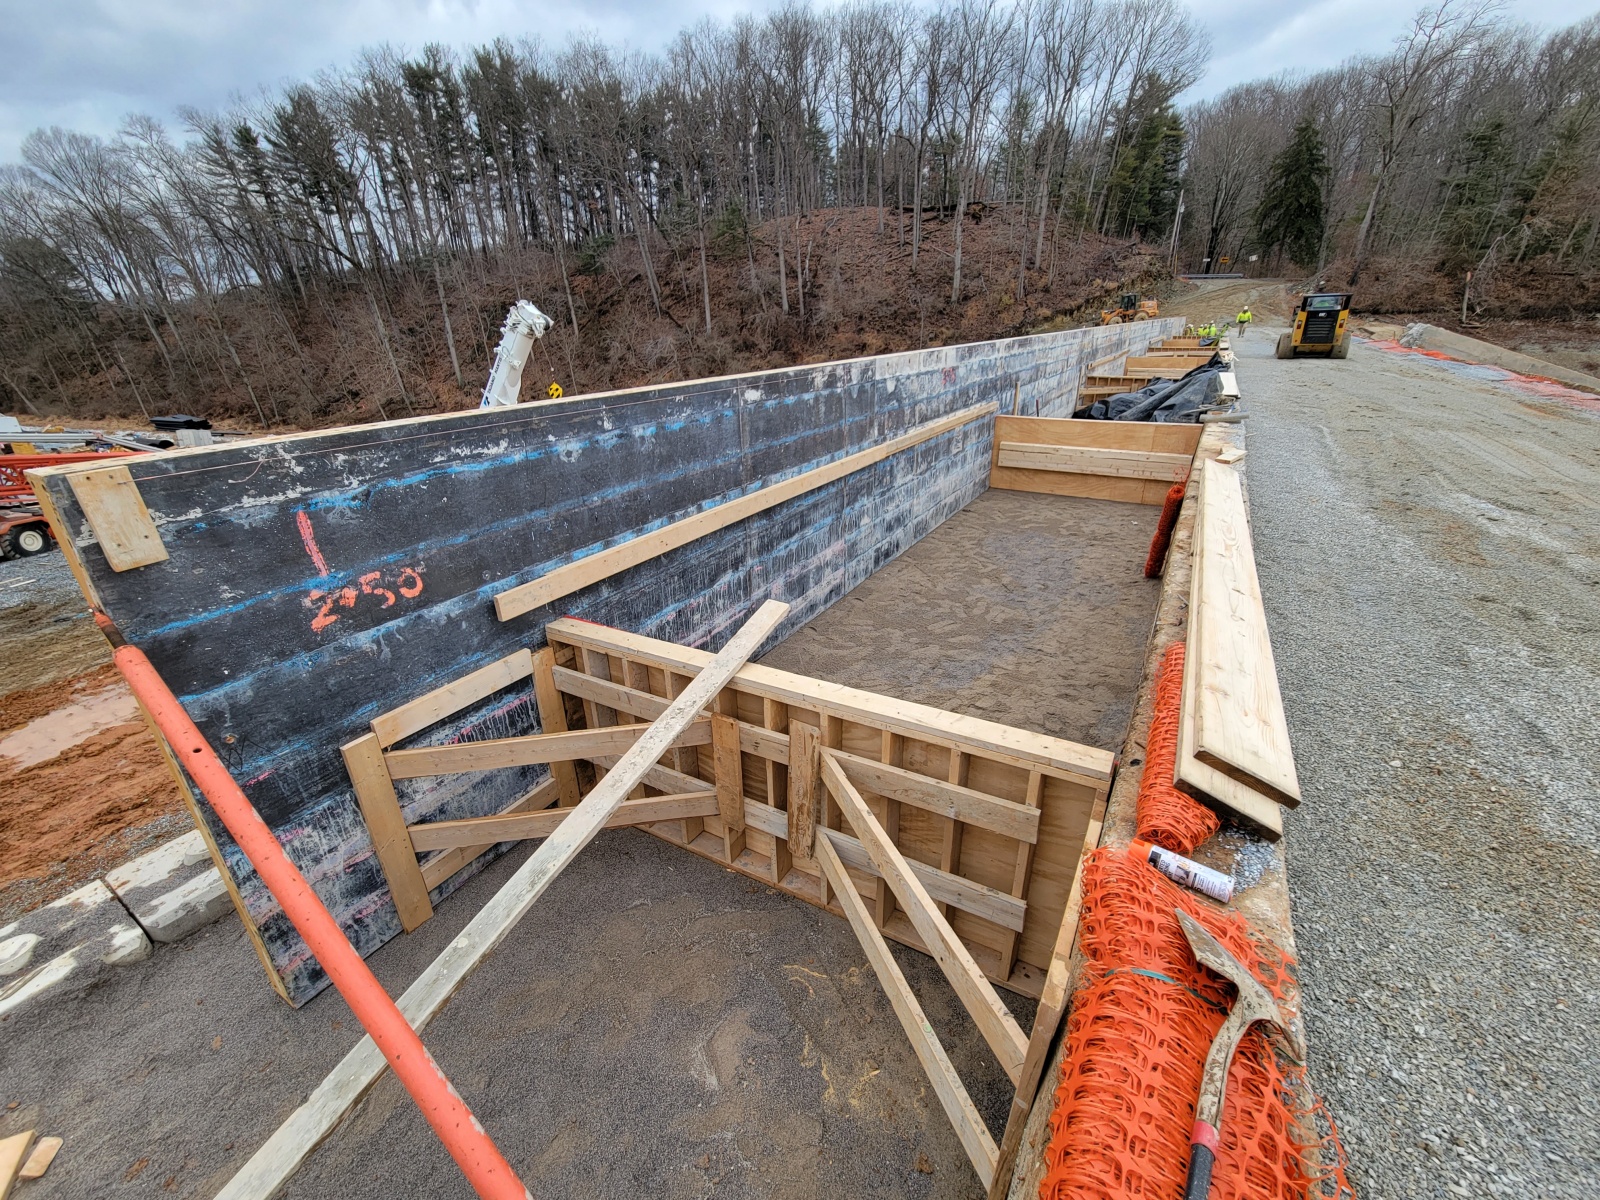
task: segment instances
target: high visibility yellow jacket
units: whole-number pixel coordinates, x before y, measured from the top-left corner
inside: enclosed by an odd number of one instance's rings
[[[1252,318],[1250,311],[1245,309],[1238,314],[1236,319],[1239,324],[1246,324],[1250,322]]]

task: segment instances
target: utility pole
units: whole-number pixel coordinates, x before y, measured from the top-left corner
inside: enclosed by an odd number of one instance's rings
[[[1169,270],[1176,274],[1176,260],[1178,252],[1182,219],[1185,208],[1185,191],[1181,188],[1171,237],[1171,243],[1169,255]]]

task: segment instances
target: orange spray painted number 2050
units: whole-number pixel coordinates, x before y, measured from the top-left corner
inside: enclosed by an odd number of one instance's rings
[[[357,577],[354,583],[332,588],[312,588],[304,600],[305,607],[315,611],[311,621],[311,631],[319,633],[338,621],[341,614],[335,609],[352,610],[362,603],[375,604],[381,609],[392,608],[402,599],[410,600],[422,595],[424,584],[420,566],[400,567],[391,577],[380,570],[368,571]],[[332,573],[317,543],[308,513],[301,509],[296,514],[298,530],[305,549],[320,573],[325,576]]]

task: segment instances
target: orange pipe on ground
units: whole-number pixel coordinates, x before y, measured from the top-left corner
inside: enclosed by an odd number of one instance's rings
[[[424,1044],[334,920],[143,652],[123,643],[113,652],[116,665],[177,756],[322,966],[476,1192],[483,1200],[532,1200],[530,1194],[428,1052]],[[97,621],[115,643],[120,641],[109,621],[97,613]]]

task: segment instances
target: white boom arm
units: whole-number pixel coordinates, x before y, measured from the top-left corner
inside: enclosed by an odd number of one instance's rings
[[[529,301],[519,299],[510,309],[502,329],[502,338],[497,349],[492,369],[479,408],[514,405],[518,404],[523,369],[535,339],[542,337],[554,322]]]

